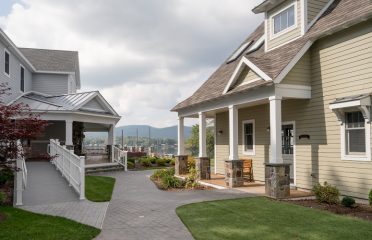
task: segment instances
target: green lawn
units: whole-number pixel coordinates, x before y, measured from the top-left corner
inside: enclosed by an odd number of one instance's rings
[[[240,239],[269,240],[296,239],[329,240],[372,239],[372,223],[362,220],[337,215],[323,211],[313,209],[291,204],[276,201],[261,197],[231,200],[227,200],[197,203],[179,207],[176,211],[178,215],[191,232],[195,239],[232,239],[236,240]]]
[[[106,202],[111,200],[111,198],[116,178],[97,176],[92,176],[86,175],[85,180],[85,194],[87,199],[94,202]]]
[[[78,223],[64,218],[42,215],[29,212],[15,208],[9,207],[0,207],[0,212],[6,215],[6,219],[4,221],[0,221],[0,239],[3,240],[43,240],[72,240],[70,239],[79,240],[92,239],[100,233],[99,229]]]

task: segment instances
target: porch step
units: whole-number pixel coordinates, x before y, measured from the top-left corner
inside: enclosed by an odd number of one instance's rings
[[[125,168],[121,165],[117,163],[103,163],[99,164],[89,164],[85,166],[85,172],[88,173],[106,172],[111,171],[123,171],[124,169]]]

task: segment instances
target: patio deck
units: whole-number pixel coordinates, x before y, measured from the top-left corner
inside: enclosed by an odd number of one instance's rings
[[[242,187],[233,188],[241,191],[258,195],[263,196],[265,195],[265,184],[261,182],[244,182],[244,186]],[[201,180],[200,182],[201,184],[205,183],[209,185],[213,185],[227,188],[225,183],[225,179],[224,175],[218,174],[211,174],[211,179],[209,180]],[[311,197],[313,196],[312,192],[293,189],[291,189],[290,192],[290,197],[288,198],[298,198]]]

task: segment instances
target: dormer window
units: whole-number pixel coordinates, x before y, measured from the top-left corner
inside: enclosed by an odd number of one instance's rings
[[[291,29],[296,26],[295,8],[295,4],[292,4],[285,9],[278,13],[272,17],[273,21],[273,36],[278,35],[286,31],[287,30]]]

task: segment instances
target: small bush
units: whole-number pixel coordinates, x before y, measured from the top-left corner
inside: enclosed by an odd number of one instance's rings
[[[130,162],[134,164],[135,162],[135,158],[128,158],[128,162]]]
[[[346,207],[350,208],[354,206],[355,202],[355,199],[351,197],[347,196],[346,196],[342,198],[341,204]]]
[[[189,168],[189,174],[187,178],[186,176],[185,183],[185,188],[192,189],[193,189],[199,186],[198,181],[197,183],[198,175],[197,170],[194,168]]]
[[[14,175],[12,170],[8,168],[3,168],[5,169],[0,170],[0,185],[2,185],[6,183],[7,181],[12,180],[14,179]]]
[[[149,157],[150,160],[152,164],[155,164],[157,160],[157,158],[155,157]]]
[[[165,159],[157,159],[156,163],[157,163],[158,166],[166,166],[166,162],[167,163]]]
[[[6,200],[6,194],[5,193],[0,191],[0,206],[5,204]]]
[[[150,167],[152,165],[150,159],[146,158],[142,158],[141,161],[142,166],[145,167]]]
[[[188,163],[188,169],[195,168],[196,167],[196,163],[194,158],[192,156],[188,156],[187,165]]]
[[[340,196],[339,190],[335,187],[331,185],[330,185],[326,182],[324,182],[324,186],[323,186],[320,184],[319,183],[314,186],[312,191],[314,192],[316,199],[320,202],[331,204],[337,204],[339,201],[339,194]]]
[[[175,166],[175,159],[172,159],[169,164],[172,166]]]
[[[161,178],[161,184],[162,188],[166,189],[171,188],[178,188],[182,186],[182,181],[174,176],[169,175],[165,175],[165,176]]]
[[[168,164],[173,160],[170,158],[164,158],[163,160]]]
[[[372,190],[370,190],[369,195],[369,203],[371,207],[372,205]]]
[[[127,163],[127,168],[132,169],[134,168],[134,163],[129,161]]]

